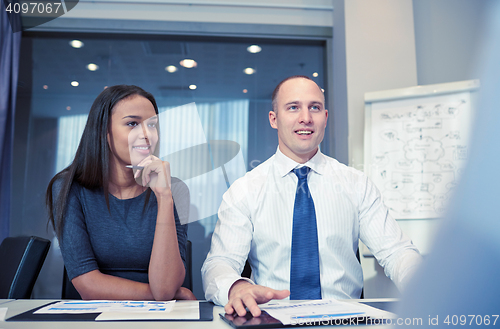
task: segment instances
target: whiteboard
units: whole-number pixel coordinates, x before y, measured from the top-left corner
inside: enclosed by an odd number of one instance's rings
[[[472,125],[474,109],[477,103],[479,80],[464,81],[365,93],[364,171],[381,191],[384,202],[392,216],[397,219],[425,219],[442,217],[452,193],[458,182],[468,156],[470,129]]]

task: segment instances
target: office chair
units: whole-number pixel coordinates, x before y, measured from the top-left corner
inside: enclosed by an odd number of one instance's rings
[[[187,240],[186,247],[186,272],[184,281],[182,287],[187,288],[192,291],[192,284],[193,280],[192,275],[192,242],[189,240]],[[66,268],[64,268],[63,278],[62,295],[62,299],[82,299],[80,295],[70,280],[67,274]]]
[[[192,291],[193,290],[192,283],[193,285],[192,270],[192,242],[189,240],[187,240],[186,249],[186,270],[185,279],[182,285],[182,287],[188,288],[188,289]]]
[[[357,259],[360,264],[361,264],[361,260],[360,255],[359,246],[356,253],[356,255]],[[364,299],[364,285],[363,285],[359,299]]]
[[[247,259],[245,263],[244,269],[243,270],[241,274],[241,277],[244,277],[249,279],[251,278],[251,274],[252,272],[251,267]]]
[[[36,281],[49,250],[51,242],[43,238],[32,236],[20,236],[18,237],[8,237],[3,240],[0,246],[0,266],[2,269],[0,272],[0,298],[5,299],[29,299]]]

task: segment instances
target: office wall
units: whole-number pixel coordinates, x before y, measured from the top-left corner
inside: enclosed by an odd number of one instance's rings
[[[417,84],[417,71],[412,0],[378,0],[374,1],[358,0],[334,0],[334,9],[333,63],[334,69],[334,134],[336,150],[335,155],[340,161],[360,170],[364,169],[364,150],[363,146],[365,109],[364,104],[364,93],[373,91],[409,87]],[[396,289],[366,247],[362,245],[360,249],[362,257],[361,261],[365,280],[364,296],[369,298],[395,296]],[[411,237],[427,230],[428,222],[421,221],[410,231],[404,229]],[[418,246],[427,243],[424,241],[414,241]]]
[[[91,18],[95,19],[104,18],[108,19],[145,20],[196,22],[237,23],[302,25],[331,26],[331,17],[328,13],[331,8],[331,0],[289,0],[285,1],[275,0],[268,1],[232,0],[213,1],[207,0],[185,1],[159,0],[155,1],[116,0],[98,1],[80,0],[76,10],[69,13],[67,17],[76,18]]]
[[[487,33],[487,28],[484,24],[487,10],[495,0],[413,0],[418,85],[434,84],[473,79],[478,78],[477,71],[479,66],[478,57],[482,47],[483,40]],[[411,232],[413,238],[425,241],[424,253],[432,249],[433,237],[439,227],[439,221],[428,221],[421,223],[417,221],[402,221],[401,225],[407,232]]]
[[[331,0],[289,0],[285,1],[275,0],[264,1],[236,0],[224,0],[214,1],[206,0],[184,1],[162,0],[152,0],[145,2],[134,0],[112,0],[102,1],[80,0],[76,7],[64,16],[43,25],[38,29],[55,30],[62,28],[69,30],[77,30],[83,27],[87,30],[98,30],[104,22],[108,29],[120,31],[130,30],[131,26],[138,31],[148,31],[157,34],[159,28],[177,33],[181,30],[194,33],[207,32],[227,34],[235,31],[216,28],[222,24],[233,23],[240,25],[253,24],[252,34],[265,34],[271,32],[277,25],[331,27],[333,23],[331,13],[333,9]],[[88,25],[86,20],[100,21],[98,25]],[[196,23],[210,23],[214,25],[199,24]],[[134,22],[141,22],[136,26]]]
[[[405,87],[421,84],[448,82],[476,78],[474,73],[476,50],[481,41],[482,16],[485,8],[490,0],[479,1],[473,0],[424,0],[402,1],[380,0],[373,1],[361,0],[334,0],[334,35],[333,39],[334,71],[333,75],[335,103],[333,122],[334,154],[340,161],[363,170],[364,103],[363,98],[365,92]],[[373,258],[368,256],[362,259],[363,270],[365,278],[365,297],[391,297],[399,295],[393,284],[385,276],[382,269]],[[440,220],[407,220],[398,222],[405,233],[409,235],[424,255],[431,250],[434,237],[440,224]]]
[[[415,27],[415,38],[417,59],[418,85],[432,84],[474,79],[479,76],[475,73],[477,64],[476,58],[483,39],[484,19],[485,10],[494,0],[414,0],[413,4]]]

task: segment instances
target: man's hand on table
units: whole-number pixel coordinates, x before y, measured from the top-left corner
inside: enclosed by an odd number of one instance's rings
[[[257,304],[262,304],[274,299],[282,299],[287,297],[291,294],[289,290],[275,290],[264,286],[252,284],[244,280],[237,280],[231,287],[229,291],[229,300],[225,307],[225,312],[232,315],[235,311],[240,316],[244,316],[247,312],[245,306],[251,312],[254,317],[260,316],[261,311]]]

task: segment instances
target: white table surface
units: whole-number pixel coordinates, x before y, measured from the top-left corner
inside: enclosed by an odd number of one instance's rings
[[[0,299],[0,305],[6,303],[7,303],[15,300],[13,299]]]
[[[139,321],[141,322],[133,321],[108,322],[80,321],[42,321],[32,322],[10,321],[0,322],[0,329],[6,329],[10,328],[17,329],[23,328],[46,329],[81,329],[96,328],[145,329],[152,328],[185,329],[231,329],[231,327],[220,318],[219,314],[224,312],[223,307],[218,306],[214,306],[213,311],[213,321]],[[8,318],[46,304],[57,300],[41,299],[30,299],[28,300],[0,300],[0,308],[8,307],[6,318]],[[380,302],[395,301],[395,299],[376,299],[348,300],[351,302],[363,301],[364,302]],[[310,325],[306,328],[313,328]],[[321,326],[321,328],[326,328],[326,326]]]

